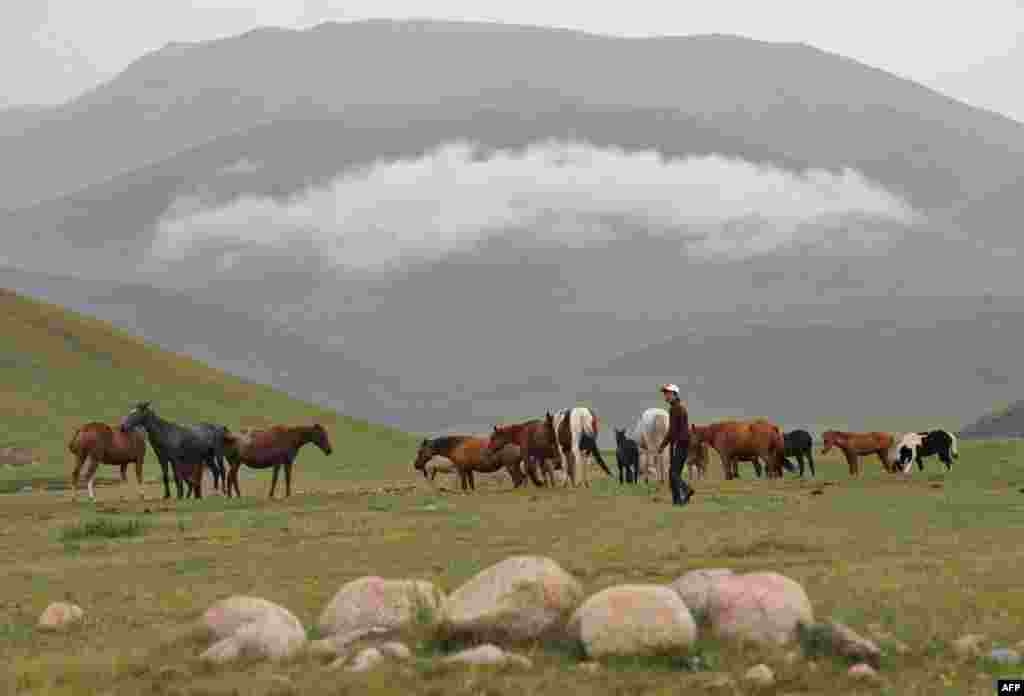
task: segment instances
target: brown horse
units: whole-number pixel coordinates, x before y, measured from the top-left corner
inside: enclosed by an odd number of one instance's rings
[[[695,426],[691,425],[691,435],[689,442],[687,460],[691,480],[701,479],[706,477],[708,454],[708,445],[701,440],[701,438],[695,436],[694,431]]]
[[[254,469],[274,468],[269,495],[273,499],[280,469],[284,468],[286,497],[290,497],[291,470],[299,450],[306,444],[314,444],[327,456],[331,456],[332,448],[326,429],[318,423],[313,425],[293,426],[275,426],[262,430],[243,431],[239,433],[228,432],[224,435],[225,445],[225,456],[231,465],[228,475],[227,496],[231,495],[232,487],[239,498],[238,471],[242,464]]]
[[[127,465],[134,462],[137,482],[137,492],[140,498],[144,498],[142,471],[146,453],[146,437],[144,431],[136,429],[124,434],[119,427],[113,427],[101,422],[89,422],[75,430],[67,445],[69,452],[74,455],[76,462],[71,478],[73,500],[77,498],[80,474],[84,464],[88,459],[89,465],[85,475],[90,499],[95,501],[94,482],[99,464],[105,464],[120,467],[122,483],[127,480]]]
[[[842,451],[847,461],[850,475],[855,476],[860,474],[859,457],[873,454],[877,455],[882,464],[884,471],[891,472],[888,452],[894,442],[894,438],[892,434],[884,432],[851,432],[828,430],[823,433],[823,444],[822,455],[827,454],[834,446]]]
[[[518,488],[525,482],[525,476],[520,466],[522,458],[521,450],[517,445],[509,444],[494,453],[487,451],[482,455],[482,468],[473,470],[477,473],[495,473],[504,468],[512,479],[514,486]],[[436,476],[440,472],[458,474],[460,470],[453,462],[442,456],[435,456],[425,463],[423,470],[424,476],[433,482]]]
[[[428,478],[427,463],[435,457],[443,457],[451,462],[459,476],[462,491],[475,490],[474,472],[485,473],[493,473],[503,466],[508,466],[508,461],[489,452],[490,438],[471,435],[446,435],[435,438],[424,439],[421,443],[413,464],[416,470],[423,472],[424,476]],[[515,481],[517,475],[510,473]]]
[[[515,444],[520,448],[527,473],[535,484],[541,485],[545,483],[553,487],[556,483],[550,460],[559,458],[556,442],[556,433],[552,414],[548,412],[543,420],[535,419],[520,423],[500,426],[496,425],[491,435],[488,450],[493,453],[510,444]],[[539,465],[544,477],[538,484],[536,465]]]
[[[762,419],[750,421],[722,421],[705,426],[693,426],[691,432],[701,442],[716,450],[722,462],[726,480],[738,477],[738,461],[741,456],[746,459],[756,457],[764,460],[771,471],[782,477],[784,444],[781,430],[776,426]]]

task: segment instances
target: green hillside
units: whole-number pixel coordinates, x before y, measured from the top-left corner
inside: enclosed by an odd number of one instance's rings
[[[157,348],[104,323],[0,288],[0,448],[15,446],[35,450],[39,465],[0,466],[0,489],[9,491],[25,485],[62,482],[69,477],[72,459],[65,446],[75,427],[90,420],[117,423],[138,400],[151,400],[159,415],[178,422],[213,421],[234,427],[318,421],[329,429],[335,452],[328,458],[313,447],[303,449],[296,466],[295,488],[301,490],[319,480],[384,480],[408,478],[414,440],[408,435],[389,428],[369,424],[301,401],[269,388],[214,370],[190,358]],[[243,474],[243,495],[266,495],[265,474]],[[147,453],[146,479],[156,479],[159,470],[151,450]],[[99,476],[107,479],[118,475],[115,468],[104,466]],[[256,477],[262,482],[246,486],[244,481]],[[240,345],[240,352],[253,347]]]

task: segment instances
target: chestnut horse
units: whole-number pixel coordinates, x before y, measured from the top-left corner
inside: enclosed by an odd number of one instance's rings
[[[495,473],[504,468],[512,479],[514,486],[518,488],[524,484],[526,478],[520,467],[522,456],[521,450],[517,445],[509,444],[492,454],[488,451],[483,455],[484,463],[487,469],[475,470],[481,473]],[[435,456],[425,463],[423,470],[424,476],[431,481],[435,480],[438,473],[446,473],[459,474],[459,469],[453,462],[442,456]]]
[[[226,490],[230,498],[232,489],[239,498],[238,471],[242,464],[254,469],[273,469],[269,498],[273,499],[280,470],[284,468],[286,497],[290,497],[290,489],[292,467],[300,449],[307,444],[314,443],[327,457],[333,453],[327,430],[318,423],[312,425],[294,426],[273,426],[266,429],[224,433],[226,446],[224,454],[230,465]]]
[[[68,451],[76,457],[76,463],[71,478],[73,500],[77,498],[80,472],[87,459],[90,463],[85,476],[90,499],[95,501],[94,482],[99,463],[120,467],[122,483],[127,480],[127,465],[134,462],[137,482],[137,492],[140,498],[144,498],[142,471],[146,453],[146,434],[140,427],[125,434],[118,428],[99,422],[89,422],[75,430],[68,443]]]
[[[421,443],[413,464],[415,469],[428,476],[427,463],[435,457],[441,457],[450,461],[459,475],[460,486],[463,491],[475,490],[474,472],[485,473],[493,473],[503,466],[509,466],[509,462],[505,459],[489,452],[490,438],[470,435],[447,435],[424,439]],[[516,474],[510,473],[516,481]],[[518,467],[518,461],[513,463]]]
[[[738,462],[740,458],[748,460],[752,457],[764,460],[770,473],[782,477],[784,445],[782,432],[776,425],[762,419],[750,421],[721,421],[705,426],[691,426],[691,441],[695,439],[700,443],[705,444],[716,450],[722,462],[726,480],[738,477]]]
[[[849,432],[833,430],[828,430],[823,433],[823,444],[822,455],[826,454],[834,447],[840,449],[846,458],[851,476],[859,475],[860,471],[858,457],[863,456],[877,455],[882,464],[884,471],[890,472],[889,451],[895,440],[892,434],[884,432]]]
[[[555,483],[554,474],[548,460],[558,458],[556,433],[552,414],[548,412],[543,420],[535,419],[523,423],[500,426],[496,425],[490,437],[489,452],[494,453],[509,444],[517,445],[521,451],[526,471],[534,482],[538,483],[536,476],[536,464],[540,466],[544,479],[541,483],[545,482],[553,487]]]

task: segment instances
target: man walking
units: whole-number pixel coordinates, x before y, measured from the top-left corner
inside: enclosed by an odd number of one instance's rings
[[[669,483],[672,495],[673,505],[686,505],[695,492],[683,479],[682,474],[688,452],[690,432],[687,410],[680,401],[678,385],[672,384],[664,384],[660,390],[669,406],[669,429],[659,448],[659,453],[663,452],[666,447],[671,445]]]

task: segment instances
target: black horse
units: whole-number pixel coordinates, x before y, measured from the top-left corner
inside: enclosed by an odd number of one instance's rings
[[[922,445],[916,448],[916,454],[915,459],[920,471],[924,470],[923,459],[936,454],[949,472],[952,467],[952,460],[959,458],[956,436],[948,431],[941,429],[934,430],[919,432],[922,437]]]
[[[173,468],[179,500],[184,497],[183,480],[189,483],[189,494],[201,499],[201,479],[203,465],[216,458],[218,452],[223,453],[225,444],[219,425],[212,428],[201,428],[194,426],[183,426],[160,418],[151,407],[151,402],[140,402],[121,420],[121,430],[127,432],[138,426],[144,428],[161,467],[166,499],[171,497],[169,484],[168,467]]]
[[[614,429],[616,444],[616,458],[619,470],[619,484],[630,483],[634,484],[638,483],[640,454],[639,447],[635,441],[628,438],[625,430]]]
[[[226,468],[224,463],[227,455],[226,450],[226,437],[230,431],[226,426],[205,422],[200,422],[194,426],[194,429],[204,434],[211,441],[212,455],[205,463],[210,470],[213,478],[214,490],[222,490],[226,484]]]
[[[805,470],[805,456],[809,465],[811,476],[816,476],[815,466],[812,452],[813,446],[812,436],[807,430],[798,429],[784,434],[784,453],[786,468],[793,473],[797,468],[787,459],[794,456],[799,464],[799,475],[803,478]]]

